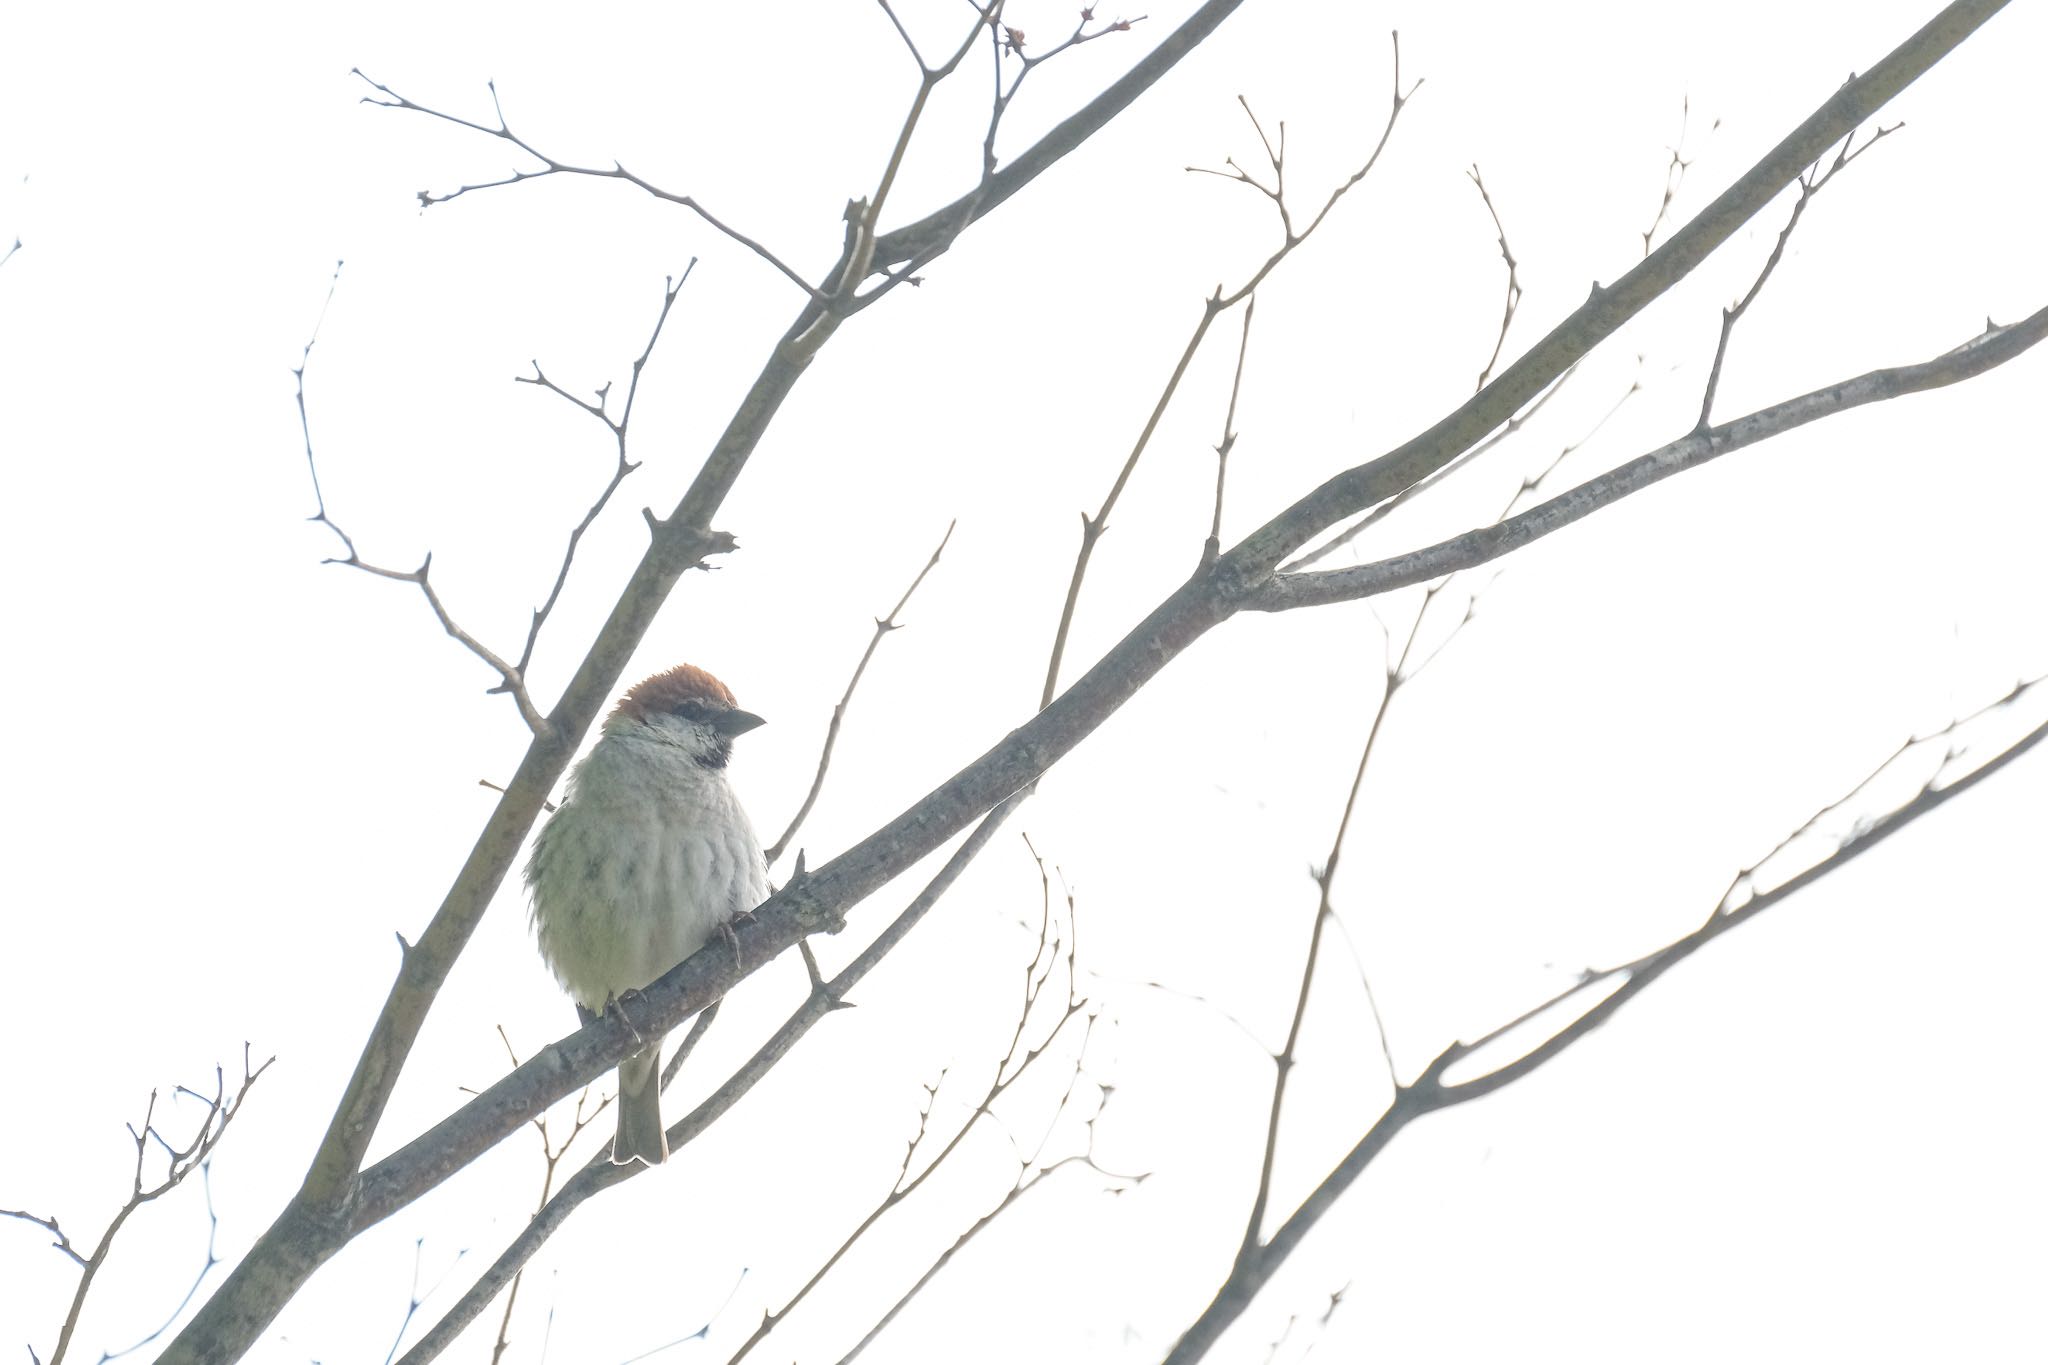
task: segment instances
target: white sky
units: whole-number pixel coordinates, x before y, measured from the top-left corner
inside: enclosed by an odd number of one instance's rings
[[[841,204],[873,185],[914,75],[871,6],[360,6],[20,8],[0,49],[0,238],[26,244],[0,271],[0,438],[10,754],[0,1205],[54,1214],[86,1244],[125,1194],[133,1122],[149,1093],[277,1053],[214,1167],[221,1255],[238,1256],[297,1182],[408,937],[422,926],[523,746],[517,716],[409,589],[323,565],[288,373],[346,257],[306,385],[330,508],[370,559],[408,566],[432,549],[438,587],[467,628],[512,651],[611,455],[603,431],[550,395],[509,382],[533,360],[573,389],[624,379],[670,273],[701,257],[643,385],[633,478],[588,545],[534,669],[549,704],[643,545],[639,507],[669,508],[797,304],[789,283],[682,212],[610,183],[543,181],[418,212],[413,193],[498,177],[515,163],[483,136],[361,104],[351,65],[432,106],[486,119],[493,77],[515,128],[567,159],[625,165],[703,202],[815,275],[838,251]],[[1387,105],[1386,30],[1401,29],[1405,79],[1426,78],[1379,168],[1260,296],[1225,519],[1240,535],[1319,478],[1406,438],[1471,389],[1499,319],[1501,268],[1466,166],[1482,167],[1527,288],[1510,356],[1636,260],[1688,96],[1683,218],[1935,9],[1924,1],[1861,5],[1578,6],[1250,4],[1156,91],[827,348],[717,518],[744,548],[672,598],[630,676],[686,659],[713,667],[771,726],[746,740],[734,776],[768,834],[800,800],[830,708],[869,631],[956,516],[953,545],[871,670],[805,843],[814,865],[867,832],[1030,714],[1082,510],[1098,504],[1209,290],[1264,257],[1273,227],[1250,193],[1182,169],[1258,155],[1235,95],[1289,130],[1289,183],[1310,206],[1371,147]],[[1568,1361],[2039,1359],[2043,1244],[2041,761],[2031,757],[1819,888],[1707,950],[1538,1077],[1403,1134],[1215,1355],[1247,1361],[1344,1285],[1320,1359]],[[1633,956],[1704,916],[1728,879],[1895,748],[2046,667],[2039,355],[1978,381],[1836,419],[1666,484],[1507,561],[1466,631],[1396,705],[1336,891],[1406,1074],[1593,966]],[[632,1359],[718,1316],[709,1339],[655,1358],[719,1361],[881,1195],[939,1069],[980,1074],[1005,1035],[1039,881],[1018,831],[1065,872],[1106,1026],[1090,1072],[1118,1087],[1097,1127],[1104,1159],[1153,1178],[1115,1199],[1087,1172],[1062,1176],[984,1236],[868,1354],[872,1360],[1156,1360],[1221,1276],[1249,1197],[1270,1069],[1236,1024],[1278,1046],[1327,845],[1379,686],[1374,606],[1235,621],[1194,648],[1058,770],[937,915],[779,1073],[670,1166],[583,1210],[533,1266],[512,1358],[593,1361]],[[2033,98],[2048,14],[2018,5],[1884,112],[1908,125],[1823,194],[1736,341],[1716,412],[1733,414],[1874,366],[1923,360],[2048,296]],[[1385,553],[1472,525],[1640,377],[1645,387],[1563,471],[1576,480],[1688,428],[1717,322],[1768,252],[1783,203],[1591,362],[1571,392],[1466,485],[1367,542]],[[540,1172],[523,1134],[324,1268],[250,1359],[380,1360],[400,1327],[418,1252],[430,1321],[524,1221]],[[1206,527],[1236,324],[1216,330],[1099,549],[1070,654],[1071,677],[1189,570]],[[439,1002],[372,1154],[381,1155],[503,1072],[499,1023],[525,1054],[571,1027],[508,888]],[[1314,995],[1276,1197],[1290,1208],[1386,1097],[1354,969],[1339,944]],[[865,1244],[757,1358],[831,1360],[1008,1178],[970,1160]],[[133,1221],[94,1294],[78,1349],[119,1350],[162,1321],[200,1261],[205,1219],[191,1191]],[[1191,6],[1181,2],[1034,75],[1003,144],[1014,151],[1137,59]],[[987,59],[932,111],[885,226],[954,197],[973,175]],[[34,1227],[0,1225],[0,1340],[48,1350],[74,1275]],[[792,1001],[801,976],[784,962],[744,988],[681,1084],[701,1095]],[[904,878],[822,951],[842,963],[918,883]],[[1040,45],[1073,21],[1071,8],[1018,3],[1010,17]],[[965,7],[905,6],[934,49]],[[451,1359],[486,1358],[495,1309]],[[1376,612],[1405,631],[1412,595]]]

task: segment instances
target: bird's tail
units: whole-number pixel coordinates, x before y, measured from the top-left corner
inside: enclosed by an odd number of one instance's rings
[[[619,1067],[618,1126],[612,1154],[612,1162],[623,1166],[639,1159],[650,1166],[662,1164],[669,1153],[659,1107],[660,1086],[659,1081],[660,1047],[658,1042],[623,1059]]]

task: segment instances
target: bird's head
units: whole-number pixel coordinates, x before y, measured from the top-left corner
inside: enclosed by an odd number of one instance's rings
[[[764,724],[763,718],[738,708],[730,690],[713,675],[691,664],[682,664],[645,679],[628,690],[604,724],[606,736],[630,737],[676,747],[706,767],[723,768],[730,758],[732,738]]]

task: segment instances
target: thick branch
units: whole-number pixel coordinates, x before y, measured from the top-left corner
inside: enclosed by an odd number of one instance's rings
[[[679,506],[666,521],[648,517],[654,537],[593,647],[529,751],[417,947],[411,947],[302,1191],[162,1358],[176,1365],[237,1359],[317,1267],[362,1227],[397,1210],[557,1099],[592,1080],[638,1043],[619,1019],[604,1019],[549,1048],[382,1165],[406,1178],[358,1186],[356,1171],[433,996],[501,883],[538,811],[677,578],[706,555],[731,547],[708,523],[811,355],[792,331],[775,350]],[[1429,474],[1510,416],[1554,378],[1690,270],[1831,145],[2003,7],[2002,0],[1959,0],[1866,75],[1850,82],[1741,180],[1651,257],[1588,303],[1455,413],[1402,447],[1329,480],[1171,594],[1060,698],[909,809],[817,872],[794,881],[736,929],[742,958],[750,971],[813,932],[837,928],[845,912],[1050,767],[1200,636],[1248,603],[1282,557],[1340,519]],[[999,197],[985,192],[966,212],[976,217],[1070,148],[1054,144],[1078,118],[1104,122],[1236,6],[1219,1],[1206,6],[1125,79],[1037,147],[1051,154]],[[724,945],[713,945],[648,988],[641,1027],[667,1031],[724,993],[741,977]]]
[[[1235,550],[1250,568],[1269,568],[1342,518],[1358,513],[1429,475],[1509,419],[1556,378],[1692,270],[1839,141],[2004,7],[2005,0],[1956,0],[1868,72],[1851,80],[1717,199],[1652,254],[1609,287],[1595,286],[1589,300],[1473,397],[1429,429],[1386,454],[1338,474],[1279,514]]]
[[[840,1007],[845,995],[888,954],[937,903],[993,837],[1017,804],[1014,800],[997,807],[955,851],[931,882],[868,947],[829,982],[816,982],[811,994],[726,1082],[668,1130],[672,1153],[695,1139],[753,1088],[816,1024]],[[519,1272],[583,1201],[650,1168],[642,1164],[616,1166],[602,1152],[547,1202],[483,1275],[398,1364],[422,1365],[439,1355]],[[404,1189],[413,1176],[402,1150],[366,1173],[365,1186],[370,1191],[365,1226],[384,1215],[375,1211],[384,1188]],[[414,1143],[415,1148],[436,1136],[437,1130]],[[442,1124],[443,1128],[465,1117],[460,1113]]]
[[[956,834],[971,821],[1045,772],[1194,641],[1247,605],[1274,606],[1264,595],[1265,559],[1276,543],[1263,531],[1222,556],[1169,596],[1052,704],[879,830],[812,874],[795,880],[736,929],[741,957],[751,971],[813,932],[830,931],[843,922],[843,913]],[[638,1043],[622,1021],[605,1018],[551,1046],[365,1176],[363,1196],[351,1212],[355,1228],[390,1215],[552,1103],[595,1078]],[[729,949],[715,944],[646,989],[640,1028],[670,1030],[742,979]],[[1908,44],[1955,44],[1963,34],[1937,22]],[[1323,505],[1314,495],[1275,523],[1285,529]],[[1897,56],[1864,80],[1903,81]],[[571,691],[594,707],[605,688]],[[1910,70],[1924,69],[1933,56],[1917,51]],[[1487,390],[1493,393],[1522,367],[1519,363]],[[1854,85],[1825,106],[1836,110]],[[1785,176],[1788,182],[1805,163],[1794,161]],[[1651,260],[1670,260],[1667,244]],[[588,688],[594,664],[578,679]],[[1609,331],[1625,318],[1603,319]],[[1672,240],[1688,240],[1694,224]],[[604,687],[617,678],[615,660]],[[1999,344],[1997,334],[1977,344]]]
[[[300,1191],[163,1355],[165,1365],[237,1360],[311,1274],[351,1237],[357,1173],[393,1087],[438,990],[509,870],[533,822],[599,710],[615,691],[622,670],[681,574],[708,555],[732,549],[732,539],[708,526],[767,426],[808,365],[808,355],[778,344],[682,499],[667,520],[648,515],[651,542],[586,657],[525,756],[420,940],[406,949],[398,975]]]
[[[2008,362],[2048,337],[2048,306],[2018,323],[1993,327],[1951,351],[1922,363],[1868,372],[1681,438],[1519,514],[1422,549],[1376,562],[1334,570],[1276,575],[1246,601],[1247,610],[1282,611],[1374,596],[1473,567],[1505,555],[1666,478],[1803,425],[1865,405],[1960,382]]]

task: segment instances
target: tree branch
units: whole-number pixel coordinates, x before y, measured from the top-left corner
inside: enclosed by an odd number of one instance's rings
[[[849,909],[1050,768],[1200,636],[1247,606],[1273,609],[1263,590],[1265,557],[1297,534],[1308,536],[1328,500],[1314,494],[1255,534],[1168,596],[1055,701],[891,821],[829,863],[784,887],[736,929],[744,961],[756,968],[811,933],[835,930]],[[361,1198],[350,1209],[354,1231],[394,1212],[478,1155],[546,1106],[585,1084],[639,1044],[619,1020],[601,1020],[551,1046],[364,1175]],[[672,1029],[739,981],[731,951],[701,952],[644,990],[641,1028]],[[1881,66],[1863,80],[1892,84],[1932,63],[1931,43],[1954,47],[1964,32],[1937,21]],[[1830,99],[1826,109],[1860,109],[1869,92],[1854,85]],[[1697,238],[1693,225],[1652,256],[1652,263],[1686,261],[1676,243]],[[575,696],[589,696],[592,711],[603,691],[582,692],[594,664],[580,674]],[[2002,331],[1976,344],[2002,350],[2011,343]],[[1488,388],[1494,393],[1526,363],[1526,357]],[[1603,313],[1600,320],[1609,332],[1627,319]]]
[[[1362,511],[1436,471],[1508,419],[1570,367],[1698,265],[1822,155],[2003,8],[2007,0],[1956,0],[1865,74],[1852,79],[1682,229],[1609,287],[1595,286],[1586,302],[1470,399],[1426,431],[1384,455],[1336,475],[1273,518],[1232,553],[1248,572],[1267,570],[1336,521]]]
[[[1376,562],[1334,570],[1276,574],[1243,602],[1247,610],[1283,611],[1375,596],[1494,560],[1669,477],[1806,424],[1861,406],[1960,382],[2002,365],[2048,337],[2048,306],[2015,324],[1987,326],[1986,331],[1948,352],[1918,364],[1879,370],[1838,382],[1704,430],[1697,430],[1520,514],[1415,551]]]
[[[799,808],[781,835],[764,853],[771,866],[781,858],[813,808],[821,792],[840,730],[854,693],[884,637],[901,626],[896,619],[932,569],[936,567],[957,524],[956,520],[949,525],[939,544],[887,616],[875,619],[875,630],[853,672],[839,702],[834,706],[813,780]]]
[[[768,360],[680,503],[666,520],[648,514],[652,541],[591,650],[526,755],[419,943],[408,948],[391,993],[302,1189],[162,1358],[170,1365],[237,1359],[316,1268],[358,1230],[404,1206],[551,1103],[598,1076],[638,1043],[619,1020],[602,1020],[545,1049],[475,1100],[379,1164],[380,1180],[359,1165],[431,1001],[511,865],[531,823],[675,582],[695,562],[733,546],[708,524],[814,351],[795,344],[815,316],[808,306]],[[1062,696],[903,813],[815,873],[795,879],[736,930],[745,961],[756,968],[809,934],[838,928],[846,911],[1042,774],[1199,637],[1252,601],[1281,558],[1327,527],[1426,476],[1481,438],[1697,264],[1815,159],[2001,8],[2004,0],[1958,0],[1864,76],[1850,82],[1666,245],[1588,303],[1445,420],[1397,449],[1328,480],[1169,595]],[[641,1028],[673,1029],[740,979],[732,953],[699,953],[647,989]],[[1102,121],[1160,75],[1235,5],[1208,4],[1131,74],[1033,150],[1052,149],[1006,195],[1065,152],[1056,142],[1083,115]],[[971,218],[991,207],[986,194],[968,209]]]
[[[1580,1041],[1663,974],[1720,935],[1774,907],[2003,768],[2048,737],[2048,721],[2039,724],[1977,766],[1959,775],[1947,776],[1958,749],[1952,738],[1964,724],[2011,707],[2042,684],[2039,679],[2015,685],[2005,696],[1923,740],[1908,743],[1855,786],[1851,797],[1916,747],[1946,741],[1951,761],[1940,764],[1915,796],[1882,817],[1863,821],[1822,859],[1764,892],[1753,891],[1754,868],[1738,873],[1729,890],[1694,931],[1621,967],[1583,973],[1579,984],[1472,1043],[1453,1043],[1432,1060],[1412,1083],[1397,1087],[1394,1102],[1263,1246],[1240,1253],[1211,1303],[1166,1357],[1166,1365],[1189,1365],[1203,1358],[1310,1230],[1398,1133],[1418,1117],[1490,1094],[1524,1077]],[[1524,1055],[1466,1081],[1446,1082],[1445,1073],[1518,1025],[1576,998],[1612,986],[1608,993]],[[1774,855],[1816,824],[1818,816],[1773,849]]]
[[[972,191],[912,223],[879,236],[874,245],[871,267],[877,270],[911,261],[928,262],[967,226],[985,216],[1078,147],[1172,69],[1241,4],[1243,0],[1208,0],[1130,71]]]

